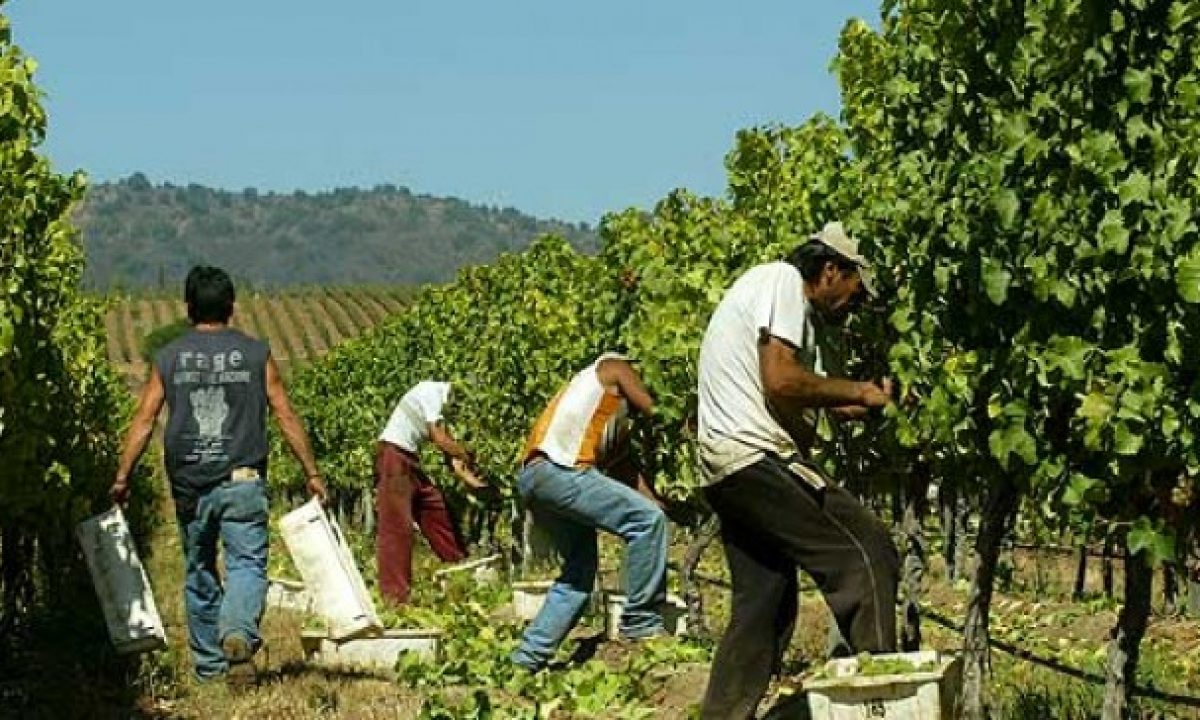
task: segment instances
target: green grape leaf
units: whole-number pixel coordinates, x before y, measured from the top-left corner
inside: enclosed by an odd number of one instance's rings
[[[1147,70],[1139,70],[1131,68],[1124,72],[1123,81],[1128,100],[1138,103],[1145,103],[1149,101],[1153,85],[1151,73]]]
[[[1153,567],[1158,567],[1165,563],[1173,561],[1176,556],[1176,541],[1173,533],[1143,516],[1138,518],[1129,529],[1127,544],[1132,555],[1145,554],[1146,561]]]
[[[1193,304],[1200,303],[1200,248],[1194,248],[1191,252],[1176,261],[1176,285],[1179,295],[1185,302]]]
[[[1151,183],[1148,177],[1140,170],[1136,170],[1118,185],[1118,195],[1122,206],[1135,202],[1147,202],[1150,198]]]
[[[1000,305],[1005,302],[1012,277],[1011,273],[998,261],[991,258],[985,258],[982,265],[982,280],[985,291],[992,303]]]
[[[1098,227],[1098,248],[1105,253],[1123,254],[1128,250],[1129,232],[1124,226],[1121,212],[1117,210],[1109,210],[1102,219]]]

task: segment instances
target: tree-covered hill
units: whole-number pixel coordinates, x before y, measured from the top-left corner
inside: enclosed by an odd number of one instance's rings
[[[341,188],[322,193],[268,193],[249,188],[237,193],[195,185],[153,184],[140,172],[124,180],[92,186],[75,217],[83,231],[89,286],[99,289],[175,286],[193,263],[202,262],[228,267],[241,282],[256,287],[310,284],[414,284],[448,280],[461,265],[488,262],[504,251],[524,248],[535,236],[549,232],[561,234],[579,249],[594,250],[598,242],[588,225],[539,220],[512,209],[473,205],[458,199],[415,194],[406,188],[383,184],[372,189]]]

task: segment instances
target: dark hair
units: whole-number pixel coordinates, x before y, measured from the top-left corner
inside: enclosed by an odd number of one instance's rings
[[[787,257],[786,261],[797,269],[805,281],[815,280],[823,270],[826,264],[832,262],[840,272],[845,273],[858,270],[858,266],[833,249],[818,240],[810,240],[794,249]]]
[[[232,315],[235,293],[232,281],[227,273],[222,269],[210,266],[195,266],[190,270],[185,283],[185,298],[189,320],[193,323],[227,323]]]

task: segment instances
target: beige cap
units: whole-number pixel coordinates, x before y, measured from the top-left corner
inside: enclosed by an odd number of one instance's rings
[[[859,252],[857,240],[850,237],[845,231],[841,222],[829,222],[820,231],[809,236],[810,240],[814,240],[822,243],[859,267],[859,273],[864,289],[870,297],[877,297],[877,291],[874,281],[874,276],[869,263]]]

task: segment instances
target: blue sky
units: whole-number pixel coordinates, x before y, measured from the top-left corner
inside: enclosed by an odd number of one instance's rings
[[[652,0],[467,2],[451,0],[288,0],[11,0],[6,6],[16,42],[39,61],[38,82],[46,94],[51,124],[47,150],[60,170],[85,169],[95,180],[111,180],[142,170],[155,182],[196,183],[237,190],[249,186],[279,191],[395,183],[423,193],[458,196],[473,202],[509,206],[538,215],[595,223],[604,212],[652,204],[676,186],[714,195],[724,190],[723,158],[737,129],[770,122],[797,123],[817,111],[838,113],[838,88],[828,68],[844,20],[855,15],[875,22],[878,2]]]

